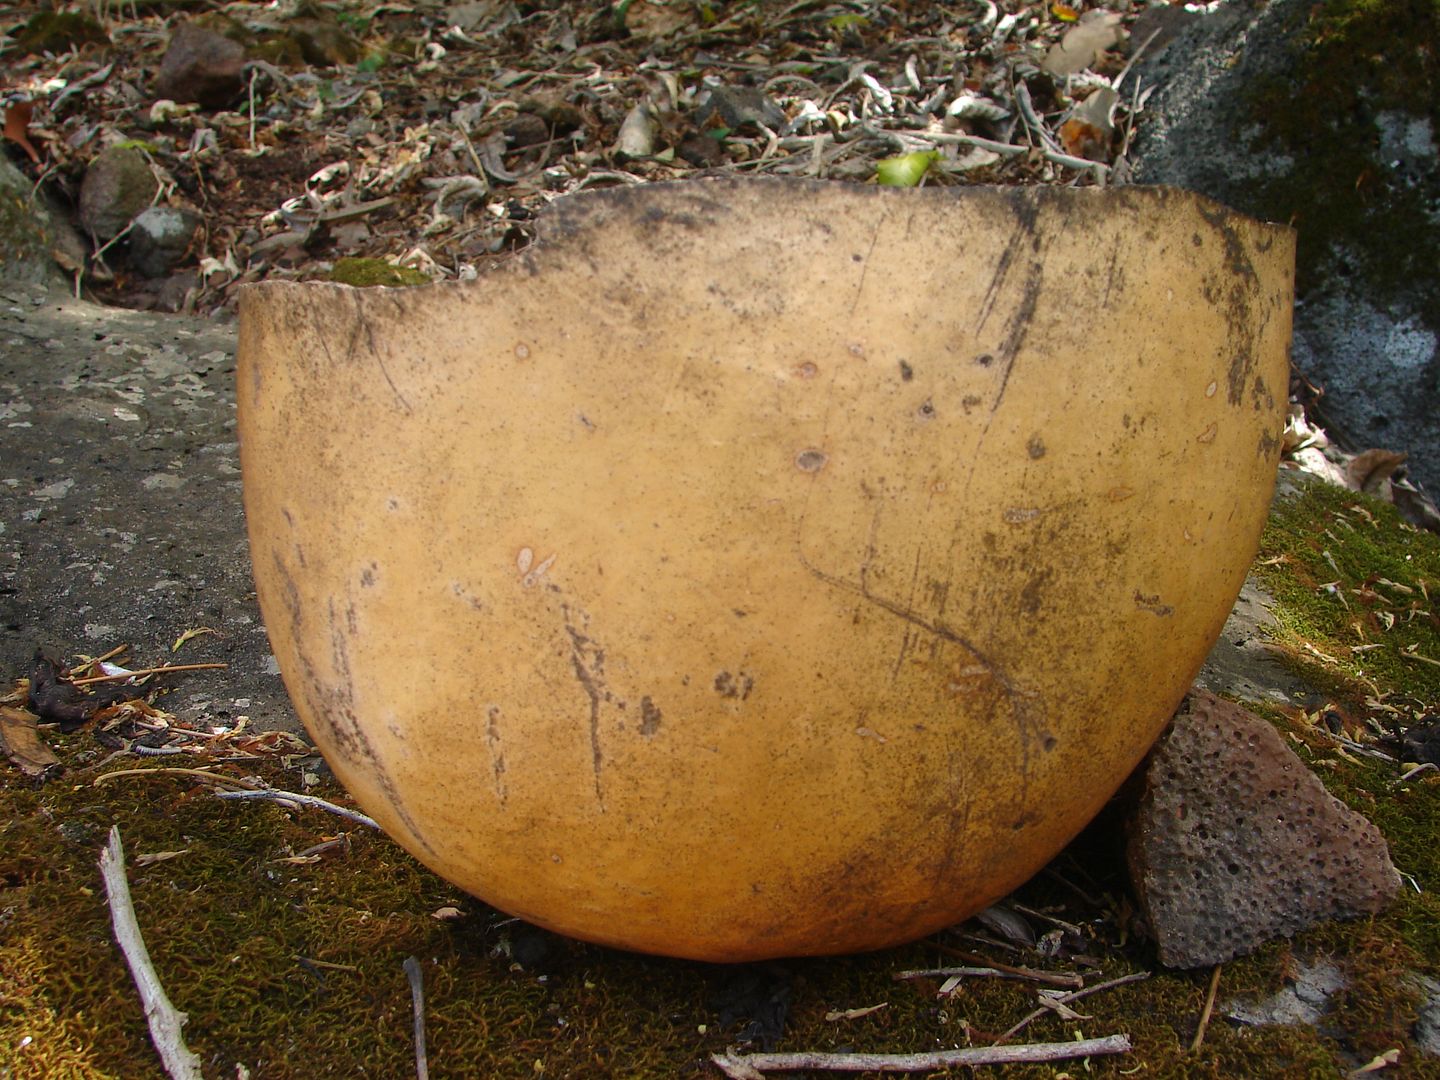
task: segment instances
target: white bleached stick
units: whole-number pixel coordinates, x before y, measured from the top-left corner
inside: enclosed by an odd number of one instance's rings
[[[182,1030],[188,1016],[176,1009],[167,996],[152,965],[133,907],[126,875],[123,850],[118,826],[112,826],[107,846],[100,853],[99,864],[106,889],[116,938],[140,993],[152,1040],[167,1072],[173,1080],[203,1080],[199,1057],[185,1046]]]

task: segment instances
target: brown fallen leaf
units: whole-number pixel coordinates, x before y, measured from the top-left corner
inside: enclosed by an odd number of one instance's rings
[[[1107,163],[1111,160],[1114,131],[1114,114],[1118,101],[1118,94],[1108,86],[1097,89],[1071,112],[1059,128],[1059,137],[1065,152],[1073,156]]]
[[[41,156],[28,138],[28,129],[33,110],[33,102],[21,100],[8,105],[5,109],[3,136],[18,144],[36,165],[41,162]]]
[[[0,708],[0,747],[6,755],[27,777],[38,778],[59,764],[59,759],[48,746],[39,739],[36,727],[38,719],[35,714],[23,709],[5,706]]]

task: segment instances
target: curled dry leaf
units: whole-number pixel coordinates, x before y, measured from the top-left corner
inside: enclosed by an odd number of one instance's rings
[[[1407,459],[1407,453],[1378,449],[1365,450],[1349,461],[1345,468],[1347,483],[1352,489],[1369,493],[1376,493],[1381,487]]]
[[[1108,163],[1112,156],[1112,144],[1114,133],[1114,114],[1119,98],[1115,90],[1106,86],[1098,88],[1073,110],[1060,126],[1059,137],[1065,152],[1073,156]]]
[[[208,627],[197,627],[186,630],[178,636],[172,646],[172,653],[178,651],[183,645],[197,637],[208,634],[214,635],[218,633],[215,629]]]
[[[1009,909],[998,906],[991,906],[974,917],[988,929],[1014,943],[1028,947],[1035,944],[1034,932],[1027,920]]]

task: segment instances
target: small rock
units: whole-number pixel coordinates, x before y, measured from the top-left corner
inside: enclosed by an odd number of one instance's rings
[[[186,310],[187,301],[199,287],[199,274],[191,269],[171,275],[160,286],[157,292],[155,306],[156,310],[172,313],[180,312]]]
[[[245,49],[236,42],[215,31],[193,23],[185,23],[175,31],[163,57],[155,85],[155,97],[182,103],[194,102],[208,108],[223,108],[240,95],[244,85],[242,66],[245,60]]]
[[[698,168],[711,168],[718,167],[726,163],[727,159],[724,148],[720,140],[709,135],[693,134],[684,139],[677,147],[677,154],[688,163]]]
[[[136,215],[148,207],[159,189],[159,185],[140,149],[126,146],[112,146],[102,150],[90,163],[83,176],[79,204],[80,219],[83,226],[100,241],[108,241],[120,233]]]
[[[1347,979],[1339,966],[1329,960],[1317,960],[1313,962],[1299,962],[1293,975],[1284,988],[1269,998],[1258,1002],[1235,1000],[1224,1006],[1224,1013],[1231,1019],[1251,1026],[1294,1025],[1315,1026],[1328,1011],[1331,997],[1347,988]]]
[[[707,127],[720,126],[733,130],[740,129],[749,124],[754,130],[757,125],[763,125],[773,130],[784,125],[786,117],[783,109],[760,89],[752,87],[719,85],[711,88],[708,96],[698,109],[697,118],[700,124]]]
[[[1440,765],[1440,718],[1428,715],[1419,722],[1405,731],[1399,740],[1404,760],[1422,765],[1427,764]]]
[[[1161,962],[1170,967],[1187,968],[1220,964],[1327,919],[1351,917],[1382,911],[1395,897],[1400,881],[1378,829],[1334,798],[1266,721],[1207,692],[1191,692],[1144,766],[1144,788],[1128,829],[1128,856],[1133,884],[1154,933]]]
[[[144,210],[135,217],[129,240],[130,259],[133,266],[147,277],[156,278],[165,276],[184,259],[200,225],[200,217],[193,211],[171,207],[155,206]]]

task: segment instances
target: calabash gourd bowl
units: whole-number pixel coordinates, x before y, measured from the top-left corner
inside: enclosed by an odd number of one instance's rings
[[[544,215],[539,243],[475,282],[404,291],[273,283],[246,289],[241,306],[239,390],[245,500],[260,604],[285,682],[303,722],[353,797],[422,863],[500,909],[568,935],[634,950],[721,961],[871,949],[922,936],[982,909],[1032,875],[1095,815],[1157,738],[1218,635],[1256,550],[1280,454],[1292,293],[1293,235],[1175,190],[894,190],[784,181],[726,181],[606,191],[561,200]]]

